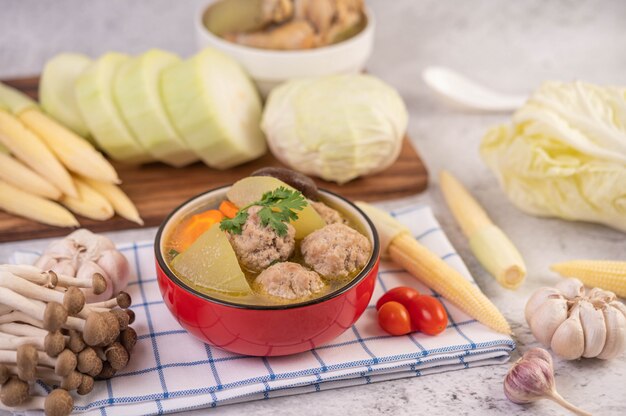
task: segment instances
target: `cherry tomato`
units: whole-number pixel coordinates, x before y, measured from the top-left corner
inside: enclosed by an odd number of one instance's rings
[[[383,304],[378,313],[378,322],[382,329],[392,335],[403,335],[411,332],[411,322],[409,314],[406,308],[398,302],[391,301]]]
[[[418,330],[425,334],[432,335],[436,335],[442,332],[446,329],[448,322],[446,311],[440,301],[434,297],[425,295],[422,295],[412,300],[408,308],[413,330]]]
[[[389,301],[393,301],[401,303],[406,308],[408,308],[411,300],[417,298],[421,294],[416,290],[409,287],[405,287],[401,286],[392,289],[388,291],[377,301],[376,305],[376,309],[380,310],[381,306]]]

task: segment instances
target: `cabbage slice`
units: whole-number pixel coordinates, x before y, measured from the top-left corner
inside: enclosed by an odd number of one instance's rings
[[[128,55],[112,52],[102,56],[93,64],[86,69],[76,81],[75,86],[75,94],[79,109],[88,127],[99,147],[112,157],[117,160],[129,163],[142,163],[154,160],[132,135],[125,123],[113,99],[113,82],[116,74],[121,65],[130,59]]]
[[[82,54],[74,53],[61,53],[48,61],[44,67],[39,84],[39,97],[41,105],[44,111],[79,135],[85,137],[89,136],[89,131],[76,102],[74,85],[76,80],[93,62],[90,58]]]
[[[208,47],[190,59],[169,67],[163,71],[161,79],[162,98],[171,121],[190,147],[208,166],[219,169],[229,168],[257,158],[265,153],[267,148],[263,134],[260,129],[261,111],[261,101],[253,83],[238,63],[231,58]]]
[[[188,147],[170,122],[160,97],[159,82],[160,75],[163,69],[180,62],[180,58],[174,54],[156,49],[152,49],[137,57],[129,60],[122,64],[115,78],[114,87],[114,95],[115,101],[130,130],[143,146],[155,159],[176,167],[181,167],[199,159]]]

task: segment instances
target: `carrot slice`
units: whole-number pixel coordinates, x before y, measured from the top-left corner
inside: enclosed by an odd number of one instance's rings
[[[226,200],[225,200],[223,201],[222,201],[219,207],[219,211],[220,211],[227,217],[232,219],[236,216],[239,210],[239,209],[235,204],[230,201]]]
[[[198,237],[211,228],[211,226],[221,221],[225,216],[218,210],[209,210],[204,212],[194,215],[188,219],[176,233],[174,238],[172,238],[174,247],[177,251],[182,252],[184,251],[195,242]]]

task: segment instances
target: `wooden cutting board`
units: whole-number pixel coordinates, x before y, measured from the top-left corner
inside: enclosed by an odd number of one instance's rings
[[[220,186],[232,183],[258,169],[265,166],[283,166],[269,153],[260,159],[228,170],[218,171],[199,163],[183,168],[174,168],[158,163],[149,164],[141,166],[129,166],[113,163],[123,182],[121,187],[135,203],[145,223],[144,227],[157,226],[178,205],[195,195]],[[316,179],[319,187],[336,192],[350,199],[372,201],[403,197],[416,194],[427,188],[428,176],[425,166],[409,140],[405,138],[400,156],[390,168],[377,174],[357,179],[344,185],[339,185]],[[0,242],[23,240],[66,235],[69,230],[49,226],[0,212]],[[81,225],[95,232],[99,232],[135,228],[140,226],[117,216],[106,221],[95,221],[77,216]],[[7,84],[16,87],[36,99],[38,87],[39,77],[27,78],[3,81]]]

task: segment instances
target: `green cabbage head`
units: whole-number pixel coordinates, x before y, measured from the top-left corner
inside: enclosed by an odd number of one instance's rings
[[[377,172],[389,167],[398,157],[408,122],[408,114],[404,103],[396,90],[373,76],[356,74],[352,75],[339,75],[291,80],[274,89],[268,97],[262,120],[262,128],[267,137],[270,149],[278,159],[293,169],[339,183],[344,183],[360,176]]]
[[[580,82],[569,83],[555,82],[545,82],[531,97],[524,106],[515,113],[512,124],[499,126],[490,129],[482,140],[480,151],[485,162],[492,169],[511,201],[522,210],[530,214],[601,223],[626,232],[626,88],[598,86]]]

